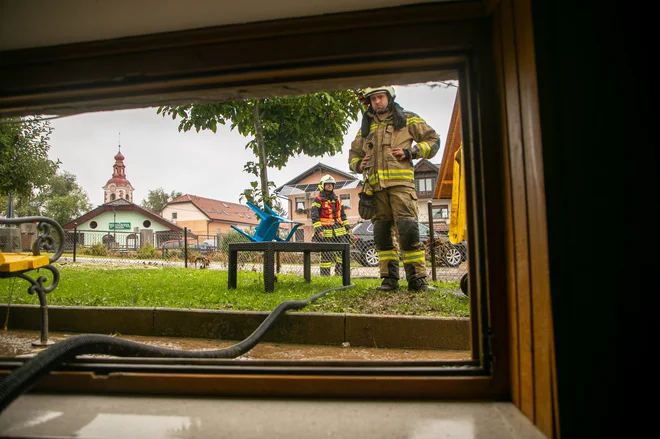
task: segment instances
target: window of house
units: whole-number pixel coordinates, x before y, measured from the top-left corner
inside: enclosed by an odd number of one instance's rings
[[[433,191],[433,179],[429,178],[423,178],[417,180],[418,188],[417,188],[419,192],[429,192]]]
[[[143,227],[145,228],[149,228],[151,225],[151,221],[149,220],[144,220],[143,223]]]
[[[296,197],[295,200],[295,210],[303,210],[306,208],[305,203],[305,198],[303,197]]]
[[[432,208],[433,216],[434,219],[448,219],[449,217],[449,209],[447,205],[442,205],[440,206],[435,206]]]
[[[98,223],[95,221],[91,221],[89,226],[90,226],[91,229],[96,229],[98,227]]]
[[[351,207],[351,199],[350,194],[340,194],[340,199],[342,204],[346,209],[350,209]]]
[[[177,214],[179,213],[175,212],[172,212],[171,217],[173,219],[177,219]]]

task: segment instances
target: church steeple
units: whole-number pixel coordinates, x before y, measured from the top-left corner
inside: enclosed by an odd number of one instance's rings
[[[114,157],[115,162],[113,166],[113,173],[111,177],[103,188],[104,192],[104,203],[106,203],[121,198],[133,203],[133,193],[134,189],[126,177],[124,161],[125,157],[121,152],[121,143],[118,147],[118,152]]]

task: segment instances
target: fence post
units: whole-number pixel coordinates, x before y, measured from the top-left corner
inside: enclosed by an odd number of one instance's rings
[[[281,270],[281,263],[280,256],[280,252],[276,252],[276,270],[277,274],[279,274]]]
[[[187,227],[184,227],[184,267],[187,268],[188,266],[188,253],[187,234]]]
[[[74,222],[74,227],[73,246],[73,262],[76,262],[77,241],[77,222]]]
[[[436,267],[435,240],[434,235],[434,230],[432,208],[432,202],[430,199],[427,203],[428,210],[429,226],[429,230],[430,250],[431,254],[432,274],[432,280],[437,282]]]

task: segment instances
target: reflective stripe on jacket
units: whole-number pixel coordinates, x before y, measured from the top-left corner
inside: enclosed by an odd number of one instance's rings
[[[440,144],[438,134],[420,117],[412,112],[404,111],[406,118],[406,126],[400,130],[395,129],[391,117],[380,122],[371,112],[367,114],[371,118],[370,133],[364,138],[360,129],[351,145],[349,153],[349,168],[358,174],[358,168],[363,158],[368,155],[369,159],[361,171],[366,182],[370,184],[374,191],[393,186],[402,185],[415,188],[414,171],[412,160],[424,158],[431,159],[437,154]],[[398,161],[391,153],[392,148],[399,148],[410,151],[411,160]]]
[[[315,197],[311,207],[310,214],[313,226],[316,231],[319,227],[323,227],[324,237],[333,237],[333,230],[335,236],[342,236],[347,233],[346,228],[348,221],[345,211],[340,199],[334,195],[334,191],[329,197],[323,192]]]

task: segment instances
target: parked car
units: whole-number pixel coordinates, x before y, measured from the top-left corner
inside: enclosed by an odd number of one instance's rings
[[[369,219],[359,223],[353,228],[352,232],[355,239],[351,247],[351,255],[352,259],[357,261],[364,266],[378,266],[378,256],[373,237],[373,225]],[[467,246],[465,241],[455,245],[450,243],[447,235],[442,233],[434,233],[436,255],[436,259],[439,264],[448,266],[455,267],[467,260]],[[430,258],[430,242],[429,244],[430,232],[429,227],[422,223],[419,223],[420,239],[427,246],[427,258]]]
[[[216,249],[214,245],[205,241],[198,244],[190,244],[189,249],[195,250],[200,252],[201,254],[205,254],[212,253],[216,251]]]
[[[205,254],[212,253],[216,250],[214,246],[206,242],[199,243],[193,242],[189,242],[188,247],[188,252],[198,252],[201,254]],[[160,246],[159,249],[166,253],[171,250],[183,250],[184,245],[184,241],[174,240],[164,241]]]
[[[217,251],[216,244],[216,240],[214,239],[207,239],[202,242],[202,246],[203,245],[209,249],[211,251]]]
[[[166,250],[164,251],[170,250],[179,249],[183,247],[183,241],[177,240],[169,240],[164,242],[159,246],[160,251],[161,250]]]

